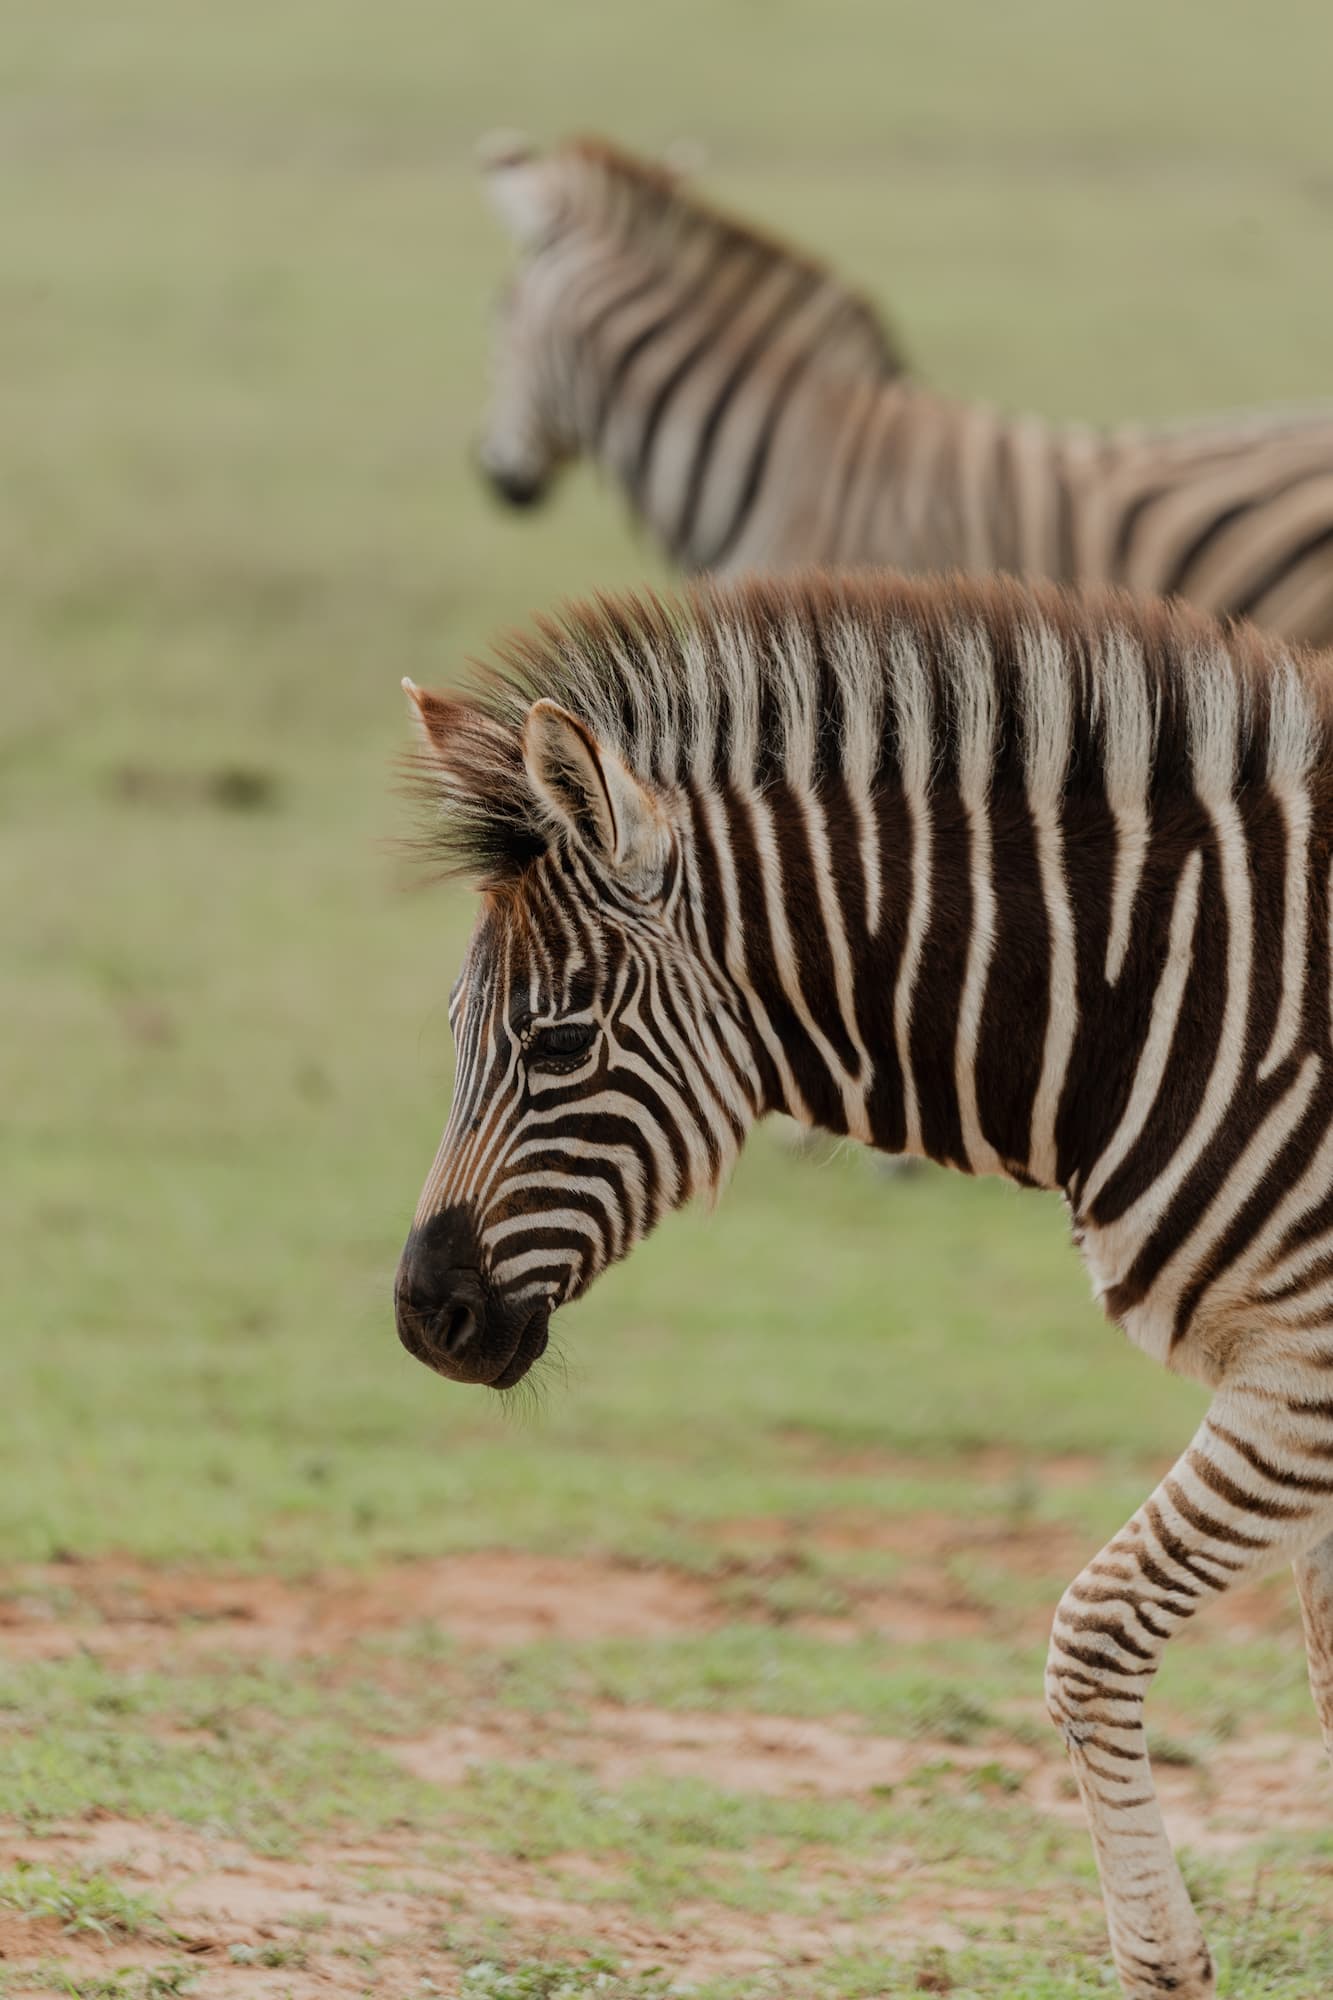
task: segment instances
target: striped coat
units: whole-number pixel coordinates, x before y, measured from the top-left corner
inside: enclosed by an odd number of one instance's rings
[[[1333,643],[1333,412],[1279,412],[1160,430],[1065,428],[937,394],[911,379],[872,309],[823,267],[688,196],[670,176],[600,142],[579,141],[541,158],[517,141],[492,149],[487,175],[493,198],[526,252],[502,311],[481,461],[497,490],[516,503],[540,498],[561,462],[585,455],[607,473],[671,559],[690,570],[786,569],[810,562],[1010,573],[1180,596],[1217,615],[1242,615],[1291,640]]]
[[[508,648],[496,673],[463,695],[413,694],[446,855],[479,881],[482,906],[450,1007],[459,1053],[454,1105],[398,1270],[396,1321],[409,1349],[453,1379],[512,1386],[545,1350],[551,1318],[676,1205],[718,1189],[755,1120],[774,1109],[877,1146],[1061,1191],[1098,1297],[1132,1342],[1212,1391],[1210,1411],[1170,1474],[1064,1594],[1051,1643],[1046,1690],[1089,1813],[1125,1993],[1212,2000],[1212,1964],[1164,1833],[1145,1750],[1143,1699],[1170,1636],[1224,1589],[1285,1559],[1297,1567],[1317,1709],[1333,1749],[1333,664],[1180,608],[991,582],[809,577],[706,585],[682,601],[619,599],[575,611]]]

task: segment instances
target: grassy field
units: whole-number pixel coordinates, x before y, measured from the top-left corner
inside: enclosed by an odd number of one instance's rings
[[[466,468],[482,392],[488,301],[507,261],[468,164],[479,130],[608,128],[631,144],[702,143],[714,191],[825,248],[885,301],[932,381],[1060,415],[1163,416],[1333,391],[1333,13],[1317,3],[1148,7],[681,4],[653,15],[574,1],[449,10],[417,0],[11,2],[5,20],[0,348],[0,1146],[0,1994],[248,1996],[839,2000],[912,1992],[1061,2000],[1107,1992],[1106,1948],[1084,1834],[1039,1703],[1045,1627],[1059,1590],[1183,1443],[1199,1400],[1128,1351],[1092,1310],[1056,1203],[931,1174],[887,1185],[852,1157],[794,1163],[761,1134],[718,1216],[678,1218],[568,1319],[540,1406],[515,1414],[428,1377],[393,1339],[390,1277],[448,1098],[446,993],[469,912],[460,898],[403,893],[392,760],[406,736],[398,678],[447,679],[494,629],[565,592],[659,573],[606,494],[581,477],[536,521],[493,513]],[[1172,1650],[1153,1714],[1164,1791],[1234,1999],[1306,2000],[1333,1985],[1333,1825],[1288,1583],[1281,1578],[1223,1610]]]

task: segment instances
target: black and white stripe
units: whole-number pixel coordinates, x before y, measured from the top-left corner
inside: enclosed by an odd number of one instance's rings
[[[1167,1638],[1213,1595],[1282,1559],[1297,1564],[1316,1700],[1333,1748],[1333,718],[1333,662],[1169,606],[988,583],[811,576],[702,587],[684,600],[609,600],[515,644],[476,695],[414,694],[447,848],[482,883],[483,907],[453,1006],[459,1058],[455,1103],[403,1263],[398,1310],[405,1340],[446,1374],[508,1386],[545,1346],[546,1322],[675,1205],[719,1188],[754,1119],[775,1109],[873,1145],[1062,1190],[1098,1296],[1135,1343],[1215,1392],[1209,1415],[1169,1477],[1065,1594],[1052,1636],[1047,1691],[1087,1803],[1125,1992],[1202,1999],[1215,1991],[1207,1952],[1162,1829],[1144,1746],[1141,1704]]]
[[[560,461],[585,455],[611,476],[671,559],[690,570],[787,569],[813,562],[1020,574],[1181,597],[1218,616],[1241,615],[1293,641],[1333,643],[1333,410],[1276,411],[1161,430],[1064,428],[936,394],[909,378],[873,310],[825,269],[688,198],[668,176],[611,148],[585,140],[540,158],[524,147],[501,149],[488,163],[491,190],[527,252],[503,312],[481,462],[510,499],[537,498]]]

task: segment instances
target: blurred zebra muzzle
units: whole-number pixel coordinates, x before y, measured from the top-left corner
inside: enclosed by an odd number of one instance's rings
[[[544,481],[510,471],[492,470],[486,475],[494,494],[509,507],[519,509],[532,507],[543,501],[547,489]]]
[[[530,508],[544,500],[549,489],[549,476],[542,472],[505,463],[495,458],[482,446],[477,450],[476,463],[481,476],[493,495],[508,507],[518,509]]]

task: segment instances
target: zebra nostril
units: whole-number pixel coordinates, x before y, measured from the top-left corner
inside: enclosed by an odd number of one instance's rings
[[[477,1314],[470,1304],[460,1301],[447,1308],[440,1316],[438,1324],[439,1345],[445,1354],[456,1358],[470,1345],[476,1334],[478,1325]]]

